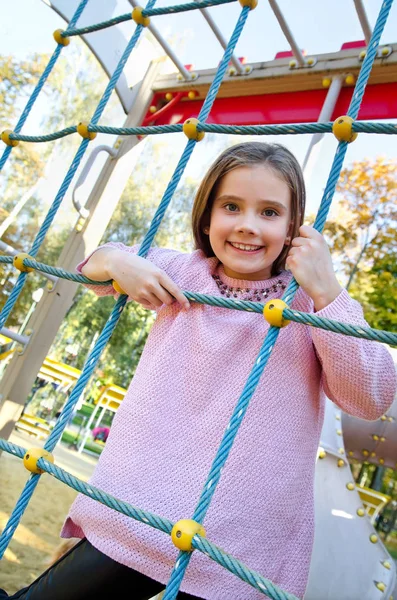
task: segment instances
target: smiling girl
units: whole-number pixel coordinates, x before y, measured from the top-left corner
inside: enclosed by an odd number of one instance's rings
[[[331,257],[322,234],[303,224],[305,192],[301,169],[293,155],[281,145],[248,143],[229,148],[218,157],[201,183],[194,202],[192,220],[196,250],[189,254],[158,248],[150,250],[146,259],[137,256],[138,248],[111,243],[99,248],[78,267],[85,276],[98,281],[115,280],[131,299],[157,311],[157,317],[125,399],[118,410],[91,483],[118,498],[174,521],[192,516],[224,431],[270,326],[260,314],[189,303],[182,290],[261,302],[281,297],[293,274],[300,286],[292,305],[295,309],[366,327],[361,308],[340,286],[334,274]],[[325,394],[347,413],[369,420],[378,419],[392,403],[396,387],[394,367],[388,351],[382,345],[293,323],[281,331],[266,369],[254,393],[204,522],[208,539],[294,595],[302,599],[307,582],[314,532],[314,470],[324,413]],[[63,537],[80,537],[82,541],[49,571],[14,598],[36,600],[111,598],[117,586],[127,586],[133,600],[145,600],[165,588],[178,553],[168,536],[81,495],[74,502],[62,532]],[[194,553],[177,598],[217,600],[259,600],[264,596],[200,553]],[[91,286],[99,295],[115,293],[112,287]],[[62,582],[68,581],[68,596],[61,595]]]

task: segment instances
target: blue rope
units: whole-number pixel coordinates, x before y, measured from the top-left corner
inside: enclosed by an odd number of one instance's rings
[[[23,126],[42,88],[53,68],[59,56],[61,51],[64,46],[62,44],[58,44],[49,62],[26,105],[15,128],[15,133],[19,133]],[[86,5],[89,0],[82,0],[79,5],[69,24],[73,27],[79,18]],[[1,171],[8,158],[8,157],[11,152],[12,148],[11,146],[7,146],[0,160],[0,171]]]
[[[121,296],[115,304],[108,320],[84,366],[81,375],[64,407],[60,416],[53,430],[44,445],[44,449],[52,452],[69,420],[86,384],[93,372],[99,358],[115,327],[121,315],[124,306],[127,300],[127,296]],[[0,537],[0,559],[2,558],[7,547],[17,527],[31,497],[39,481],[40,475],[32,475],[25,485],[21,495],[11,515],[5,528]]]
[[[118,512],[170,535],[174,524],[167,519],[136,507],[113,496],[94,486],[83,481],[45,459],[38,459],[37,466],[78,492],[87,496]],[[263,593],[267,593],[269,597],[275,600],[298,600],[293,596],[283,591],[274,584],[246,566],[241,562],[206,539],[196,535],[192,541],[192,546],[212,559],[249,584]],[[20,458],[28,451],[8,441],[0,439],[0,449]]]
[[[195,511],[193,518],[199,522],[203,521],[238,430],[279,333],[279,328],[270,327],[256,362],[246,383],[223,437]],[[99,339],[87,360],[82,373],[56,425],[43,448],[50,451],[55,447],[70,416],[120,316],[127,299],[126,296],[120,296]],[[194,537],[194,547],[202,551],[268,596],[277,600],[293,598],[260,576],[256,580],[254,573],[199,536]],[[376,54],[376,49],[393,0],[386,0],[382,6],[370,44],[370,49],[364,62],[348,114],[354,118],[357,116],[371,67]],[[190,140],[187,145],[139,252],[141,256],[146,254],[194,147],[195,142]],[[242,10],[239,20],[199,116],[199,120],[205,121],[210,111],[232,53],[250,9],[246,7]],[[338,147],[316,221],[315,226],[318,230],[322,230],[342,166],[347,144],[342,142]],[[2,555],[38,482],[40,475],[32,475],[23,492],[0,540],[0,550]],[[182,552],[179,556],[166,589],[164,600],[172,600],[176,598],[182,579],[191,557],[190,553]],[[34,257],[40,244],[40,231],[32,248],[31,253]],[[22,272],[13,291],[22,286],[27,273]],[[283,297],[293,297],[292,289],[298,285],[294,280]],[[95,126],[95,115],[99,120],[101,113],[99,104],[92,121]],[[291,315],[300,317],[302,313],[291,311]],[[49,472],[56,468],[46,462]]]
[[[225,464],[243,418],[263,372],[279,334],[279,328],[271,326],[265,339],[254,366],[250,374],[227,427],[199,499],[193,519],[202,524],[220,478],[221,471]],[[324,205],[331,203],[333,193],[330,186],[338,180],[347,144],[343,142],[339,144],[327,187],[320,208],[324,214]],[[186,556],[185,552],[181,552],[173,572],[172,577],[175,583],[172,587],[173,592],[165,595],[164,600],[174,600],[191,555]],[[386,18],[393,0],[386,0],[382,6],[370,43],[371,48],[378,45],[385,21],[385,11]],[[372,55],[372,64],[375,56],[372,52],[366,64],[361,66],[365,69],[365,76],[360,74],[357,84],[360,84],[361,99],[354,94],[354,104],[352,108],[352,113],[359,108],[366,82],[370,74],[369,62]],[[290,296],[293,289],[297,289],[298,285],[293,279],[283,298]]]
[[[181,12],[185,12],[228,3],[237,1],[235,0],[203,0],[195,2],[153,9],[145,8],[142,12],[142,16],[147,17],[169,14],[175,14]],[[69,37],[83,35],[100,30],[128,21],[132,20],[132,12],[124,14],[103,22],[80,28],[67,27],[69,28],[63,32],[63,37]]]
[[[240,135],[291,135],[321,133],[332,133],[333,122],[321,123],[308,123],[280,125],[249,125],[245,126],[227,125],[218,125],[203,123],[198,124],[197,128],[199,132]],[[138,135],[154,135],[183,132],[183,124],[143,126],[125,128],[95,125],[90,124],[87,131],[121,136]],[[372,123],[355,121],[352,127],[353,131],[359,133],[397,135],[397,126],[392,123]],[[77,126],[70,126],[60,131],[44,135],[31,136],[20,134],[11,134],[9,139],[37,143],[43,143],[62,138],[77,132]]]
[[[271,326],[265,339],[254,366],[250,374],[240,398],[235,408],[224,435],[201,495],[193,519],[202,523],[206,513],[220,477],[221,470],[225,463],[246,410],[269,358],[279,333],[279,328]],[[346,151],[347,143],[341,142],[338,147],[327,186],[324,193],[319,213],[325,214],[324,206],[329,208],[336,182],[339,177],[344,155]],[[392,0],[386,0],[382,7],[371,39],[370,46],[374,45],[374,40],[378,43],[385,22],[384,11],[389,11]],[[298,285],[294,278],[286,291],[283,298],[287,303],[291,301]],[[370,70],[366,66],[366,78],[368,79]],[[361,95],[364,91],[365,86],[361,85]],[[363,80],[360,73],[358,82]]]
[[[66,426],[69,417],[82,392],[84,387],[95,367],[96,363],[120,316],[127,300],[127,296],[121,296],[114,307],[107,323],[84,366],[82,373],[65,406],[57,423],[43,447],[51,452],[61,436],[63,430]],[[53,219],[88,144],[89,140],[84,139],[71,165],[63,183],[41,227],[29,254],[35,256]],[[27,483],[0,539],[0,558],[1,558],[17,526],[38,482],[40,476],[34,475]],[[98,121],[112,92],[130,54],[138,39],[143,27],[138,25],[119,62],[97,107],[92,120],[94,124]],[[10,313],[23,286],[27,273],[21,273],[13,290],[0,315],[0,329]],[[149,0],[147,7],[151,8],[156,0]]]
[[[324,318],[317,315],[288,309],[284,309],[283,314],[283,318],[288,320],[334,332],[359,338],[382,342],[392,345],[397,345],[397,333],[357,326]],[[184,293],[188,300],[207,305],[243,311],[263,313],[264,303],[245,300],[238,300],[192,292],[184,289]],[[42,272],[74,282],[98,286],[107,286],[112,285],[112,280],[98,282],[90,279],[78,273],[68,272],[58,267],[54,267],[29,259],[23,261],[25,266],[30,267]],[[0,257],[0,263],[6,264],[10,264],[14,261],[12,256]]]
[[[144,257],[146,256],[172,198],[174,192],[179,182],[196,144],[196,140],[189,140],[184,150],[173,175],[168,185],[146,235],[139,250],[138,255]],[[232,54],[237,43],[238,39],[245,24],[249,11],[249,7],[244,7],[241,12],[234,31],[225,52],[215,77],[212,82],[204,103],[199,114],[198,119],[200,122],[204,122],[208,116],[220,86]],[[168,600],[166,595],[163,600]]]
[[[32,257],[36,256],[39,249],[66,193],[89,143],[89,139],[83,139],[79,148],[73,160],[62,184],[42,224],[29,253]],[[144,26],[138,25],[119,62],[109,82],[92,118],[92,124],[97,124],[103,112],[120,75],[143,29]],[[27,275],[23,273],[19,276],[14,288],[0,314],[0,328],[3,327],[23,287]],[[156,0],[149,0],[147,7],[152,7]]]
[[[204,122],[208,116],[223,79],[225,73],[232,54],[246,22],[250,10],[248,6],[244,6],[242,10],[232,35],[226,48],[221,63],[219,64],[217,72],[209,90],[198,117],[199,122]],[[183,577],[191,557],[191,553],[180,552],[172,572],[166,588],[163,600],[174,600],[177,596]],[[189,158],[194,146],[190,144],[190,139],[184,151],[183,156],[189,152]],[[158,219],[164,212],[161,202],[159,208],[156,214]],[[150,229],[142,245],[152,239]]]

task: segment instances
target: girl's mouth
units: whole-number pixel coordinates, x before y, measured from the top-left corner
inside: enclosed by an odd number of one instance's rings
[[[264,248],[263,246],[244,244],[232,242],[228,242],[228,243],[232,248],[238,252],[243,253],[248,253],[252,254],[258,252]]]

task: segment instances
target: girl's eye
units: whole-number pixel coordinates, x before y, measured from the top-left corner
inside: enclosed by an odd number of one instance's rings
[[[236,212],[238,209],[237,205],[232,203],[229,203],[225,205],[225,208],[230,212]]]
[[[277,212],[273,209],[265,209],[263,212],[264,215],[265,213],[265,216],[270,217],[276,215],[277,217]]]

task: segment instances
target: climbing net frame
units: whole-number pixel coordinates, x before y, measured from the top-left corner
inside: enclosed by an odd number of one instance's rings
[[[35,270],[82,283],[99,284],[81,275],[69,273],[64,270],[37,262],[35,258],[89,144],[98,132],[122,135],[142,135],[185,131],[188,141],[138,252],[138,256],[146,256],[197,142],[201,140],[205,132],[251,135],[315,133],[333,132],[339,141],[314,226],[315,230],[322,231],[329,211],[348,145],[359,132],[396,134],[397,130],[395,124],[359,123],[356,120],[382,34],[393,0],[384,0],[357,80],[347,115],[339,118],[333,123],[261,126],[208,125],[206,122],[233,53],[250,11],[255,8],[258,0],[239,0],[242,9],[197,119],[190,119],[183,125],[172,125],[124,128],[103,127],[97,124],[125,65],[143,30],[149,23],[152,16],[202,8],[232,2],[236,0],[206,0],[158,9],[153,8],[156,0],[150,0],[144,9],[136,7],[133,12],[102,23],[79,29],[75,26],[88,1],[81,0],[66,30],[53,33],[58,45],[13,131],[7,130],[0,135],[7,146],[0,160],[1,171],[13,147],[20,142],[46,142],[78,132],[83,139],[57,194],[39,230],[29,254],[0,257],[1,263],[12,263],[21,271],[17,281],[0,315],[0,329],[4,325],[20,294],[29,271]],[[251,399],[273,349],[281,327],[293,321],[356,337],[397,344],[397,334],[346,324],[290,309],[290,305],[299,286],[293,278],[280,301],[271,301],[265,305],[254,302],[233,300],[185,291],[187,298],[196,302],[254,312],[264,312],[270,326],[251,372],[232,414],[191,519],[184,519],[175,523],[115,498],[75,477],[53,464],[52,451],[61,437],[64,429],[119,319],[127,301],[127,296],[122,293],[116,301],[108,320],[85,364],[82,373],[43,448],[27,450],[0,438],[0,448],[24,460],[25,467],[32,473],[0,538],[0,559],[4,554],[43,472],[47,472],[76,490],[115,510],[167,533],[180,550],[162,600],[175,600],[194,549],[199,550],[268,597],[277,600],[297,600],[294,596],[284,591],[206,539],[202,525],[228,456]],[[132,18],[137,26],[121,58],[89,123],[81,123],[50,135],[38,136],[25,136],[20,133],[34,103],[62,50],[72,36],[84,34],[120,23]]]

